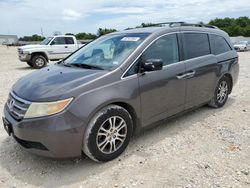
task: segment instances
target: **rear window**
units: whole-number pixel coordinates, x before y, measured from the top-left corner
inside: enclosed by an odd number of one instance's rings
[[[74,41],[72,37],[65,37],[66,44],[74,44]]]
[[[212,50],[213,54],[216,55],[224,53],[232,50],[228,43],[227,42],[223,37],[217,35],[211,34],[210,38]]]
[[[208,37],[208,34],[198,33],[184,33],[185,54],[185,59],[189,59],[198,57],[203,56],[210,54],[210,49]]]

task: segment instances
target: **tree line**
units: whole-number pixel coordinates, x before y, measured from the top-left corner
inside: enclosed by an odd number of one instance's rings
[[[97,34],[83,32],[75,34],[71,33],[67,33],[64,35],[74,35],[77,39],[78,40],[92,40],[98,38],[98,37],[112,32],[116,32],[117,31],[116,29],[106,28],[99,28],[97,32]],[[22,41],[41,41],[45,39],[45,38],[36,34],[35,35],[29,36],[20,37],[19,40]]]
[[[250,37],[250,21],[249,17],[243,16],[245,17],[233,18],[228,18],[230,17],[222,18],[217,18],[213,20],[210,21],[209,24],[212,25],[216,26],[221,29],[228,33],[230,37],[231,36],[239,36]]]
[[[207,24],[216,26],[221,29],[228,33],[231,36],[241,36],[250,37],[250,18],[245,16],[244,17],[234,18],[228,18],[230,17],[222,18],[217,18],[212,20]],[[71,33],[66,33],[66,35],[75,35],[78,40],[92,40],[97,38],[100,36],[117,31],[116,29],[108,28],[99,28],[96,34],[83,32],[75,34]],[[22,37],[18,40],[25,41],[40,41],[44,39],[45,38],[36,34],[35,35]],[[142,24],[132,28],[128,28],[124,30],[127,30],[135,28],[140,28],[153,26],[156,24],[152,23],[142,23]],[[204,22],[199,22],[199,24],[203,23]]]

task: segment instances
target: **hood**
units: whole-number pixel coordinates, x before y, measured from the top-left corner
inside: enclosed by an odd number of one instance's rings
[[[234,47],[246,47],[246,45],[242,44],[234,44]]]
[[[35,45],[26,45],[18,48],[24,50],[38,48],[43,48],[47,46],[48,45],[33,44]]]
[[[52,101],[70,97],[73,95],[67,96],[64,94],[70,95],[73,90],[99,77],[108,73],[108,71],[88,69],[79,68],[71,67],[66,67],[62,65],[53,65],[34,72],[22,78],[16,82],[12,89],[13,92],[18,96],[26,100],[33,102],[37,102]]]

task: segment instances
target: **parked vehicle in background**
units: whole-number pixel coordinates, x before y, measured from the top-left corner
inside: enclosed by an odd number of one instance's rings
[[[39,69],[46,66],[49,61],[56,61],[62,59],[63,59],[79,48],[85,45],[80,43],[76,40],[75,36],[63,35],[58,35],[60,36],[55,36],[46,38],[46,39],[39,44],[33,45],[26,45],[18,48],[18,53],[20,61],[27,62],[28,65],[34,68]]]
[[[80,156],[83,152],[92,159],[96,161],[109,161],[119,156],[126,148],[132,135],[151,125],[164,119],[185,111],[207,104],[216,108],[223,107],[237,80],[239,71],[238,55],[230,41],[228,34],[215,27],[203,25],[179,23],[167,26],[157,25],[159,27],[153,27],[134,29],[109,34],[99,38],[72,54],[62,61],[47,68],[36,71],[22,78],[13,86],[4,109],[4,126],[8,133],[14,137],[21,145],[29,151],[37,154],[51,157],[60,158]]]
[[[234,45],[234,49],[237,51],[246,51],[250,50],[250,42],[248,41],[238,41],[240,42],[236,42]]]

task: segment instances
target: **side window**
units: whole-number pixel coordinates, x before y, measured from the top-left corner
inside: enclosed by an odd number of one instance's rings
[[[62,45],[66,44],[65,37],[56,37],[52,42],[53,45]]]
[[[74,41],[72,37],[65,37],[66,44],[74,44]]]
[[[185,53],[185,59],[189,59],[198,57],[210,54],[210,48],[209,44],[208,35],[207,34],[199,33],[184,33],[184,37]]]
[[[133,75],[138,73],[139,71],[139,63],[140,65],[141,58],[139,58],[130,68],[126,73],[124,76],[125,77]]]
[[[216,55],[227,52],[232,50],[228,43],[227,42],[223,37],[217,35],[211,34],[210,36],[210,40],[213,54]]]
[[[159,59],[163,60],[163,65],[167,65],[175,63],[179,61],[179,53],[178,46],[177,35],[175,34],[171,34],[164,36],[155,41],[144,53],[143,55],[143,59],[144,61],[148,59]]]

